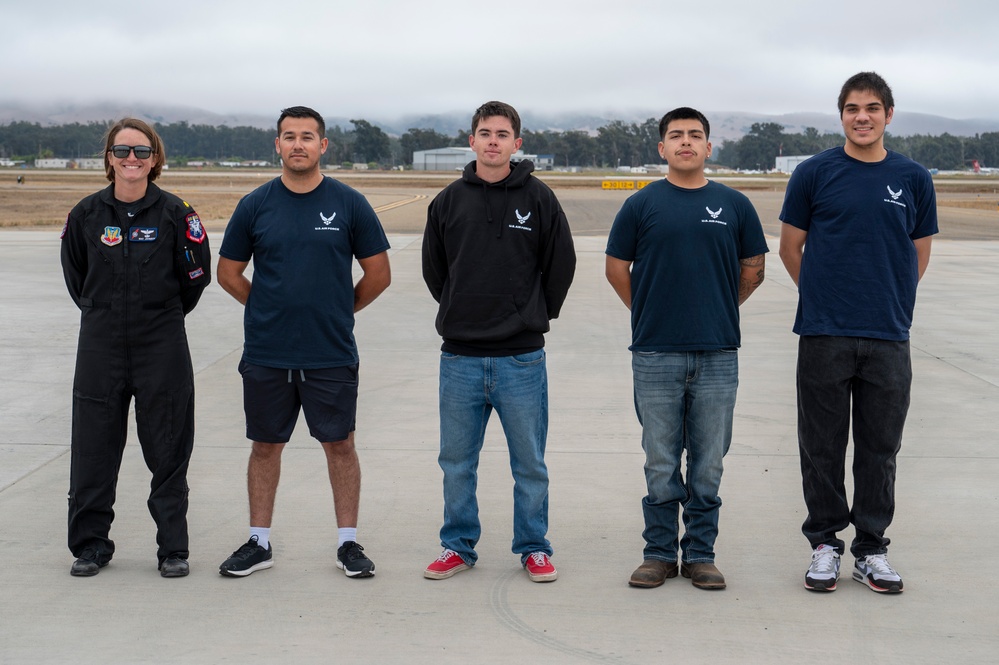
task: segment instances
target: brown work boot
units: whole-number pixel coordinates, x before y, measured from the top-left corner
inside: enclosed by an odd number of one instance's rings
[[[694,586],[703,589],[714,590],[718,590],[726,588],[726,583],[723,575],[713,563],[683,563],[681,570],[682,577],[690,578]]]
[[[642,588],[652,588],[660,586],[664,583],[666,579],[676,577],[678,572],[678,567],[676,562],[667,562],[655,559],[646,559],[633,573],[629,581],[630,586]]]

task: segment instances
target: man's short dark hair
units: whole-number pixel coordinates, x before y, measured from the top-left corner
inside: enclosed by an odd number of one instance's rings
[[[281,132],[281,125],[284,119],[288,117],[297,118],[311,118],[316,120],[318,125],[320,139],[325,138],[325,123],[323,117],[316,111],[308,107],[302,106],[293,106],[282,110],[277,123],[278,136]]]
[[[678,107],[666,113],[659,122],[659,133],[661,140],[665,140],[665,137],[668,126],[671,122],[679,120],[698,120],[702,125],[706,141],[710,137],[710,126],[708,120],[701,112],[689,107]]]
[[[861,72],[849,78],[844,84],[838,97],[838,109],[841,117],[843,113],[847,97],[853,92],[870,92],[879,98],[886,110],[894,108],[894,101],[892,91],[888,84],[881,76],[874,72]]]
[[[508,118],[511,122],[514,134],[514,138],[520,138],[521,130],[521,122],[519,114],[511,105],[497,101],[490,101],[481,105],[475,112],[472,118],[471,130],[474,136],[479,122],[485,118],[499,116]]]

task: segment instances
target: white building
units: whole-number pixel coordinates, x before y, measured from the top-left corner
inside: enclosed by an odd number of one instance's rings
[[[60,168],[64,169],[68,167],[71,160],[63,158],[48,158],[44,159],[36,159],[34,163],[35,168],[59,169]]]
[[[796,166],[814,155],[800,155],[798,156],[780,156],[776,157],[775,170],[777,172],[789,174],[793,172]]]
[[[539,171],[550,171],[554,169],[554,164],[555,156],[550,154],[542,155],[538,154],[534,160],[535,169]]]
[[[414,151],[413,156],[413,169],[419,171],[462,171],[467,164],[475,159],[475,155],[471,147],[449,147],[437,149]],[[526,154],[522,151],[518,151],[511,156],[511,161],[517,161],[528,159],[535,163],[536,170],[541,170],[537,163],[538,155]]]
[[[462,170],[466,164],[475,159],[474,153],[470,147],[448,147],[444,148],[417,151],[413,151],[413,169],[420,171],[447,171]]]

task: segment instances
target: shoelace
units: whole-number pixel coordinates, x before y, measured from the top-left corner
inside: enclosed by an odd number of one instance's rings
[[[865,560],[867,565],[873,568],[878,575],[886,577],[898,577],[898,574],[892,568],[887,559],[886,555],[882,554],[878,555],[868,555]]]
[[[835,567],[836,553],[835,549],[830,548],[828,549],[824,548],[813,553],[812,558],[813,562],[811,568],[817,573],[829,573],[834,571]]]
[[[249,541],[238,548],[233,554],[234,557],[239,556],[246,557],[254,553],[256,549],[260,547],[258,540],[256,536],[252,536]]]
[[[441,562],[445,562],[454,556],[457,556],[457,553],[454,551],[449,549],[445,549],[438,558],[437,561]]]
[[[538,566],[542,566],[546,565],[547,561],[547,556],[543,553],[537,552],[531,554],[530,557],[534,562]]]
[[[364,558],[361,553],[364,548],[355,542],[352,546],[347,549],[345,553],[345,558],[352,561],[360,558]]]

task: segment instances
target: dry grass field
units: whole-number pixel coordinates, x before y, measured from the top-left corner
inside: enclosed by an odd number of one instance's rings
[[[0,227],[61,225],[72,208],[82,198],[109,185],[102,172],[90,171],[29,171],[0,172]],[[161,187],[189,201],[206,221],[227,220],[239,199],[246,193],[275,174],[259,177],[248,174],[240,174],[236,177],[209,177],[206,173],[188,172],[183,174],[164,173],[157,182]],[[24,184],[17,185],[16,175],[24,176]]]
[[[101,171],[79,171],[2,170],[0,174],[0,227],[61,226],[72,208],[80,199],[108,185]],[[417,197],[430,197],[459,175],[455,173],[348,173],[332,172],[335,176],[365,194],[379,212],[387,231],[398,233],[420,232],[425,219],[426,199]],[[999,240],[999,177],[937,177],[936,182],[942,238]],[[197,210],[209,230],[221,231],[239,199],[254,188],[279,174],[277,170],[173,170],[164,172],[157,184],[186,200]],[[576,233],[591,234],[606,233],[617,209],[630,191],[601,191],[601,181],[605,179],[635,180],[634,176],[608,175],[603,176],[542,173],[541,177],[557,192]],[[754,202],[768,233],[780,232],[776,221],[787,177],[773,176],[719,177],[720,181],[746,192]],[[424,202],[417,205],[401,205],[408,200]],[[17,184],[18,174],[24,178],[24,184]]]

